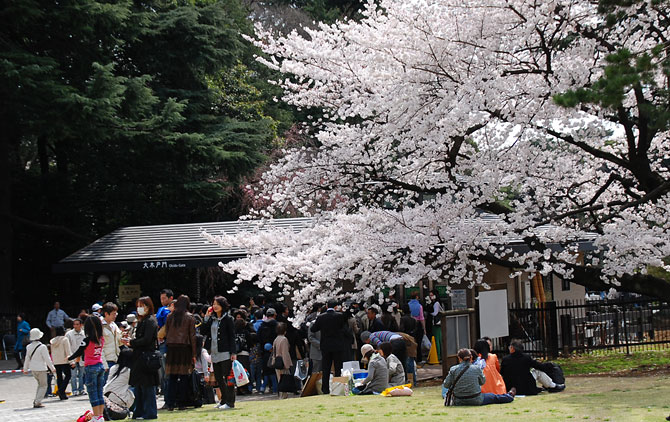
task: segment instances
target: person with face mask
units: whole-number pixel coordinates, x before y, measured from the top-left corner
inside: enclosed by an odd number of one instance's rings
[[[136,303],[139,322],[137,326],[135,339],[122,341],[133,349],[133,356],[129,384],[135,388],[135,408],[132,419],[157,419],[156,393],[155,388],[159,383],[158,370],[150,370],[145,363],[145,354],[153,352],[157,349],[157,340],[158,324],[153,314],[154,308],[151,298],[147,296],[138,299]]]

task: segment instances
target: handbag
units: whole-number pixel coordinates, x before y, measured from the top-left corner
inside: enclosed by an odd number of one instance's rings
[[[457,383],[460,379],[462,375],[466,372],[469,367],[469,366],[466,365],[464,369],[462,370],[451,384],[449,388],[445,397],[445,400],[444,405],[447,406],[453,406],[454,404],[454,389]]]
[[[150,371],[158,371],[161,367],[161,354],[157,349],[152,351],[147,351],[143,352],[142,357],[145,367]]]
[[[281,370],[285,369],[284,361],[282,356],[276,356],[276,353],[274,349],[269,359],[268,360],[267,367],[272,369]]]

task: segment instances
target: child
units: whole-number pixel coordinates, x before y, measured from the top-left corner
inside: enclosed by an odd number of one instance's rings
[[[84,326],[84,331],[86,335],[79,348],[68,360],[72,361],[78,357],[84,356],[86,386],[93,413],[92,422],[101,422],[105,420],[103,415],[105,402],[103,396],[103,382],[105,370],[107,369],[107,364],[103,357],[103,351],[104,341],[102,324],[99,317],[90,317],[86,319]]]
[[[23,368],[23,372],[31,371],[38,384],[36,395],[33,404],[33,408],[43,408],[42,401],[47,389],[47,371],[55,372],[56,369],[49,355],[47,346],[40,342],[43,332],[37,328],[30,329],[29,339],[31,343],[26,347],[26,355]]]

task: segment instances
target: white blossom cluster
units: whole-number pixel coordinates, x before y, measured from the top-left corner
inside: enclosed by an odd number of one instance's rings
[[[283,100],[301,109],[313,111],[310,122],[316,146],[291,149],[263,176],[259,194],[269,205],[252,213],[254,217],[273,218],[290,209],[318,219],[314,228],[298,233],[277,231],[246,233],[231,237],[205,235],[211,242],[245,247],[250,256],[222,267],[266,289],[278,286],[305,310],[311,303],[333,297],[371,298],[383,289],[429,280],[481,284],[488,262],[499,260],[513,263],[520,271],[573,275],[579,240],[592,239],[597,247],[591,265],[602,267],[602,277],[612,282],[625,274],[643,273],[649,265],[663,266],[662,258],[670,256],[669,208],[670,202],[670,145],[667,123],[650,136],[640,104],[667,102],[655,96],[654,87],[669,85],[660,63],[668,58],[668,18],[661,2],[643,1],[623,10],[616,25],[608,26],[596,3],[579,0],[532,1],[528,0],[383,0],[366,4],[363,19],[306,29],[306,38],[296,33],[278,37],[258,26],[255,42],[268,56],[257,59],[287,76],[275,82],[286,90]],[[605,74],[608,56],[624,47],[636,58],[665,43],[665,49],[646,81],[625,88],[622,104],[615,106],[593,102],[571,107],[558,106],[553,96],[596,84]],[[481,210],[500,214],[495,219]],[[523,242],[525,250],[510,247]]]

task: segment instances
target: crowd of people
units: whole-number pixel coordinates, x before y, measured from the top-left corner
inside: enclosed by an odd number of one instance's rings
[[[390,387],[416,383],[416,367],[425,352],[426,333],[438,333],[442,308],[435,291],[431,292],[427,302],[421,303],[417,292],[403,308],[391,298],[382,305],[332,301],[315,305],[300,327],[289,323],[290,309],[281,302],[269,303],[262,295],[233,309],[224,296],[216,296],[208,304],[192,303],[187,295],[176,296],[170,289],[160,291],[160,307],[156,310],[150,297],[140,297],[125,318],[119,317],[119,308],[115,303],[94,304],[91,308],[82,310],[76,318],[70,318],[56,302],[46,321],[50,336],[50,342],[43,342],[44,333],[38,328],[31,329],[23,314],[17,316],[16,358],[20,368],[31,373],[38,383],[33,407],[43,407],[43,398],[51,394],[52,377],[56,382],[56,393],[61,400],[68,400],[68,384],[74,396],[87,394],[92,408],[87,420],[122,419],[131,415],[136,419],[157,419],[157,395],[164,395],[164,409],[171,412],[214,402],[220,410],[234,409],[237,394],[277,394],[282,400],[301,391],[301,382],[310,374],[320,374],[321,392],[329,395],[331,371],[338,378],[345,362],[360,361],[366,373],[353,389],[354,394],[378,394]],[[536,394],[535,380],[551,391],[560,391],[565,385],[552,380],[552,369],[522,354],[522,343],[513,342],[508,356],[500,364],[489,343],[483,338],[470,350],[458,351],[459,364],[452,367],[443,386],[454,391],[455,404],[482,404],[510,402],[516,394]],[[248,383],[238,387],[235,378],[242,367]]]

